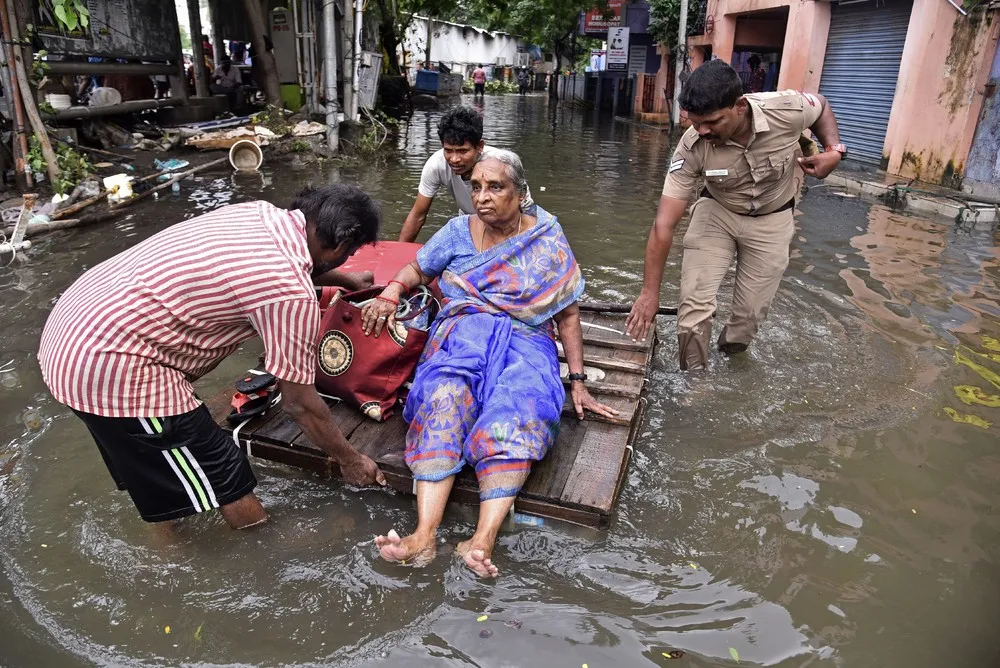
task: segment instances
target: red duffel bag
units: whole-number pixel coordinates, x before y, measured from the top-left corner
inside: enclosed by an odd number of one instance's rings
[[[427,329],[435,314],[436,301],[425,287],[402,301],[394,328],[385,328],[380,336],[365,336],[362,326],[361,306],[383,291],[385,287],[374,287],[353,293],[337,292],[323,314],[319,344],[319,367],[316,378],[317,389],[322,393],[336,397],[360,409],[369,417],[377,421],[384,421],[391,416],[403,386],[412,376],[428,337]]]

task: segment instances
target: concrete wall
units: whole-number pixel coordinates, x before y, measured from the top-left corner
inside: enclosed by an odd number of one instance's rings
[[[735,46],[780,48],[783,52],[777,88],[818,91],[830,22],[830,4],[813,0],[719,0],[709,4],[709,11],[715,25],[711,34],[689,38],[688,47],[712,46],[712,55],[731,63]],[[769,13],[782,8],[788,9],[787,24],[782,32],[782,20]],[[696,49],[692,55],[692,68],[702,63],[702,49]],[[770,12],[763,17],[754,17],[754,12]]]
[[[432,21],[431,62],[444,62],[455,72],[468,76],[478,64],[490,65],[495,63],[501,57],[507,66],[517,64],[519,48],[526,50],[528,45],[524,41],[504,33],[493,33],[477,28],[439,21]],[[423,65],[427,31],[427,19],[418,17],[414,19],[407,31],[401,47],[406,53],[408,67],[412,68]]]
[[[935,0],[914,0],[885,147],[889,173],[950,186],[959,186],[966,160],[971,147],[983,102],[983,91],[988,79],[1000,29],[996,14],[973,13],[965,18],[949,4]]]

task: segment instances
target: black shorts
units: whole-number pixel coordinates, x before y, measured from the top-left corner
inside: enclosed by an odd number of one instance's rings
[[[119,489],[128,491],[142,518],[149,522],[171,520],[226,505],[241,498],[254,489],[256,481],[246,455],[213,421],[207,408],[203,405],[191,412],[164,418],[110,418],[73,410],[86,424],[97,444],[107,466]]]
[[[485,94],[485,84],[475,83],[474,86],[474,94]]]

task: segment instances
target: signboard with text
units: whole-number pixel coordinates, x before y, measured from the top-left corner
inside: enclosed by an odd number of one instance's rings
[[[584,23],[584,33],[604,33],[609,27],[618,26],[621,22],[621,16],[624,0],[609,0],[608,4],[609,12],[612,16],[606,19],[599,8],[591,9],[585,14]]]
[[[628,69],[629,55],[629,28],[613,27],[608,30],[606,70],[611,71],[619,71],[624,72]]]
[[[629,49],[629,58],[627,75],[630,77],[634,75],[646,73],[646,62],[647,46],[641,45],[631,45]]]

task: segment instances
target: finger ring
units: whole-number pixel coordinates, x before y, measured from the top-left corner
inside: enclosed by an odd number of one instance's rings
[[[381,316],[376,319],[380,322],[387,320],[385,316]]]

